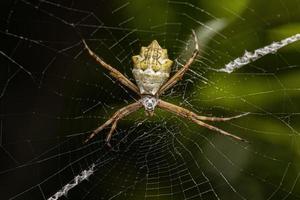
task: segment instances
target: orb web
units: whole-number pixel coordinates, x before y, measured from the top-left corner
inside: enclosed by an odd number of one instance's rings
[[[104,1],[17,0],[1,3],[1,44],[0,131],[1,167],[0,171],[1,195],[3,199],[184,199],[300,199],[299,188],[299,83],[299,41],[237,69],[232,74],[225,73],[227,64],[242,56],[246,50],[250,52],[297,34],[300,4],[299,0],[277,1],[270,3],[258,1],[210,1],[195,1],[179,0],[152,2],[146,1]],[[113,137],[111,150],[105,144],[106,129],[89,143],[83,143],[90,132],[106,120],[118,109],[140,98],[115,80],[87,54],[81,41],[82,36],[93,51],[128,77],[133,83],[131,56],[138,54],[141,46],[145,46],[155,39],[168,51],[169,57],[174,60],[173,73],[184,65],[194,49],[191,29],[197,32],[201,54],[181,81],[160,98],[187,108],[201,115],[214,116],[229,116],[250,112],[246,116],[227,122],[219,122],[214,125],[247,140],[251,143],[239,142],[198,126],[182,118],[158,109],[152,118],[145,117],[143,109],[121,120]]]

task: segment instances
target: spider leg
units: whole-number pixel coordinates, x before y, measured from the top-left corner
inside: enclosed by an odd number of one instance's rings
[[[106,138],[106,144],[110,147],[111,147],[110,140],[115,129],[116,129],[118,120],[116,120],[113,124],[109,133]]]
[[[237,136],[227,132],[214,126],[208,124],[201,121],[200,120],[219,121],[226,121],[240,117],[244,116],[244,115],[248,114],[248,113],[232,117],[226,118],[210,117],[200,116],[189,110],[173,104],[166,102],[162,100],[159,100],[157,106],[160,108],[176,114],[180,116],[188,119],[201,126],[205,127],[209,129],[220,133],[226,136],[227,136],[231,137],[237,140],[247,142],[247,141]]]
[[[106,141],[109,146],[110,146],[109,142],[111,137],[113,133],[116,128],[118,120],[123,119],[121,118],[125,117],[133,112],[137,111],[138,109],[142,107],[142,104],[140,102],[136,102],[122,108],[115,112],[111,118],[107,120],[107,121],[92,132],[89,136],[84,142],[86,143],[87,142],[91,139],[97,134],[105,128],[111,124],[112,124],[112,126],[109,133],[106,138]]]
[[[199,49],[198,40],[196,34],[194,30],[192,30],[193,35],[194,37],[195,45],[195,49],[192,55],[186,64],[179,70],[163,85],[161,87],[158,92],[158,95],[160,95],[177,83],[178,81],[182,79],[183,76],[189,68],[194,61],[197,56],[199,53]]]
[[[104,61],[95,53],[91,50],[84,39],[82,39],[82,41],[90,56],[91,56],[102,66],[108,70],[109,70],[110,75],[117,79],[119,81],[124,85],[131,89],[133,91],[138,94],[140,94],[138,87],[127,78],[120,72],[116,69],[110,65],[108,64]]]
[[[196,114],[195,115],[194,117],[199,120],[207,121],[220,122],[228,121],[234,119],[236,119],[247,115],[250,113],[246,112],[248,113],[245,113],[238,115],[230,117],[214,117],[200,116]]]

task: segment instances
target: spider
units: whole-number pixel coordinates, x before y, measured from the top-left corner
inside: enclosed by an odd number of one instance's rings
[[[153,116],[156,107],[168,111],[184,118],[186,118],[199,125],[207,128],[240,141],[247,141],[239,137],[214,126],[208,124],[202,121],[211,121],[215,122],[226,121],[238,118],[246,114],[243,114],[227,118],[219,117],[213,117],[201,116],[187,109],[162,100],[160,97],[164,92],[172,87],[180,80],[187,71],[199,53],[198,39],[194,30],[192,30],[195,45],[195,49],[191,56],[184,66],[179,70],[169,79],[172,63],[174,62],[168,59],[167,49],[163,49],[156,40],[153,40],[149,46],[141,48],[140,54],[132,57],[133,65],[134,66],[132,72],[137,84],[137,86],[115,68],[108,64],[95,53],[91,50],[84,39],[81,39],[85,48],[91,57],[103,67],[108,70],[111,76],[140,96],[140,100],[126,106],[125,106],[114,113],[110,119],[93,131],[85,141],[85,144],[97,134],[111,124],[111,128],[106,138],[106,144],[111,147],[110,142],[113,133],[117,126],[117,122],[121,119],[138,110],[143,107],[147,116]]]

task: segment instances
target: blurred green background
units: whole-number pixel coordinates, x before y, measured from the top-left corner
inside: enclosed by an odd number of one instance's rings
[[[299,64],[300,42],[285,47],[275,54],[268,55],[230,74],[215,71],[234,59],[244,54],[245,50],[252,51],[300,32],[300,0],[273,0],[269,1],[253,0],[159,0],[73,1],[8,1],[1,6],[1,50],[32,73],[33,81],[22,73],[17,75],[3,93],[1,100],[1,120],[4,146],[19,163],[12,163],[4,156],[1,182],[6,183],[6,191],[2,197],[8,198],[18,194],[20,199],[40,199],[41,194],[49,197],[89,165],[96,162],[97,170],[88,181],[79,185],[68,194],[68,199],[161,199],[257,199],[300,199],[299,167],[300,149],[300,95]],[[247,112],[251,114],[227,123],[211,123],[222,129],[246,139],[249,143],[237,142],[159,109],[153,118],[147,119],[142,110],[119,122],[118,133],[113,139],[114,151],[104,148],[105,133],[87,145],[81,144],[89,132],[109,118],[115,111],[138,98],[109,78],[105,72],[83,50],[78,32],[85,38],[91,48],[109,63],[116,67],[133,81],[131,56],[139,53],[141,46],[146,46],[155,39],[168,50],[170,59],[174,60],[173,73],[184,64],[194,50],[191,29],[196,29],[201,52],[184,79],[160,98],[187,108],[201,115],[216,116],[230,116]],[[1,79],[5,88],[6,80],[19,68],[3,57]],[[21,179],[25,181],[15,188],[16,182]],[[34,191],[37,186],[41,186],[41,192]]]

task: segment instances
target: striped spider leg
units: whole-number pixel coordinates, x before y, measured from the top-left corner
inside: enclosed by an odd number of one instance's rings
[[[224,135],[240,141],[247,142],[247,141],[237,136],[227,132],[221,129],[203,122],[204,121],[222,122],[227,121],[241,117],[247,115],[248,113],[243,114],[230,117],[224,117],[226,118],[218,117],[210,117],[197,115],[197,114],[187,109],[180,106],[178,106],[162,100],[158,100],[158,102],[157,106],[162,109],[170,112],[182,117],[186,118],[199,125],[205,127],[209,129],[217,132]]]
[[[167,90],[173,86],[180,80],[181,80],[183,76],[187,71],[198,55],[199,53],[199,48],[198,39],[194,30],[192,30],[192,31],[194,38],[195,45],[195,49],[192,55],[184,66],[174,74],[172,78],[171,78],[160,88],[158,92],[158,96],[162,94]]]
[[[88,51],[89,55],[93,57],[95,61],[108,70],[109,70],[109,74],[119,81],[124,85],[126,86],[136,93],[139,94],[139,90],[137,86],[133,83],[120,72],[115,68],[108,64],[95,53],[91,50],[84,39],[82,39],[82,41],[86,50]]]
[[[110,142],[111,137],[117,126],[117,121],[124,117],[125,117],[133,112],[137,111],[137,110],[143,106],[139,101],[134,103],[133,103],[126,106],[120,109],[116,112],[114,113],[112,117],[99,127],[93,131],[85,141],[85,143],[89,141],[91,139],[97,134],[111,124],[112,124],[110,131],[107,136],[106,138],[106,142],[109,147],[111,147]]]

